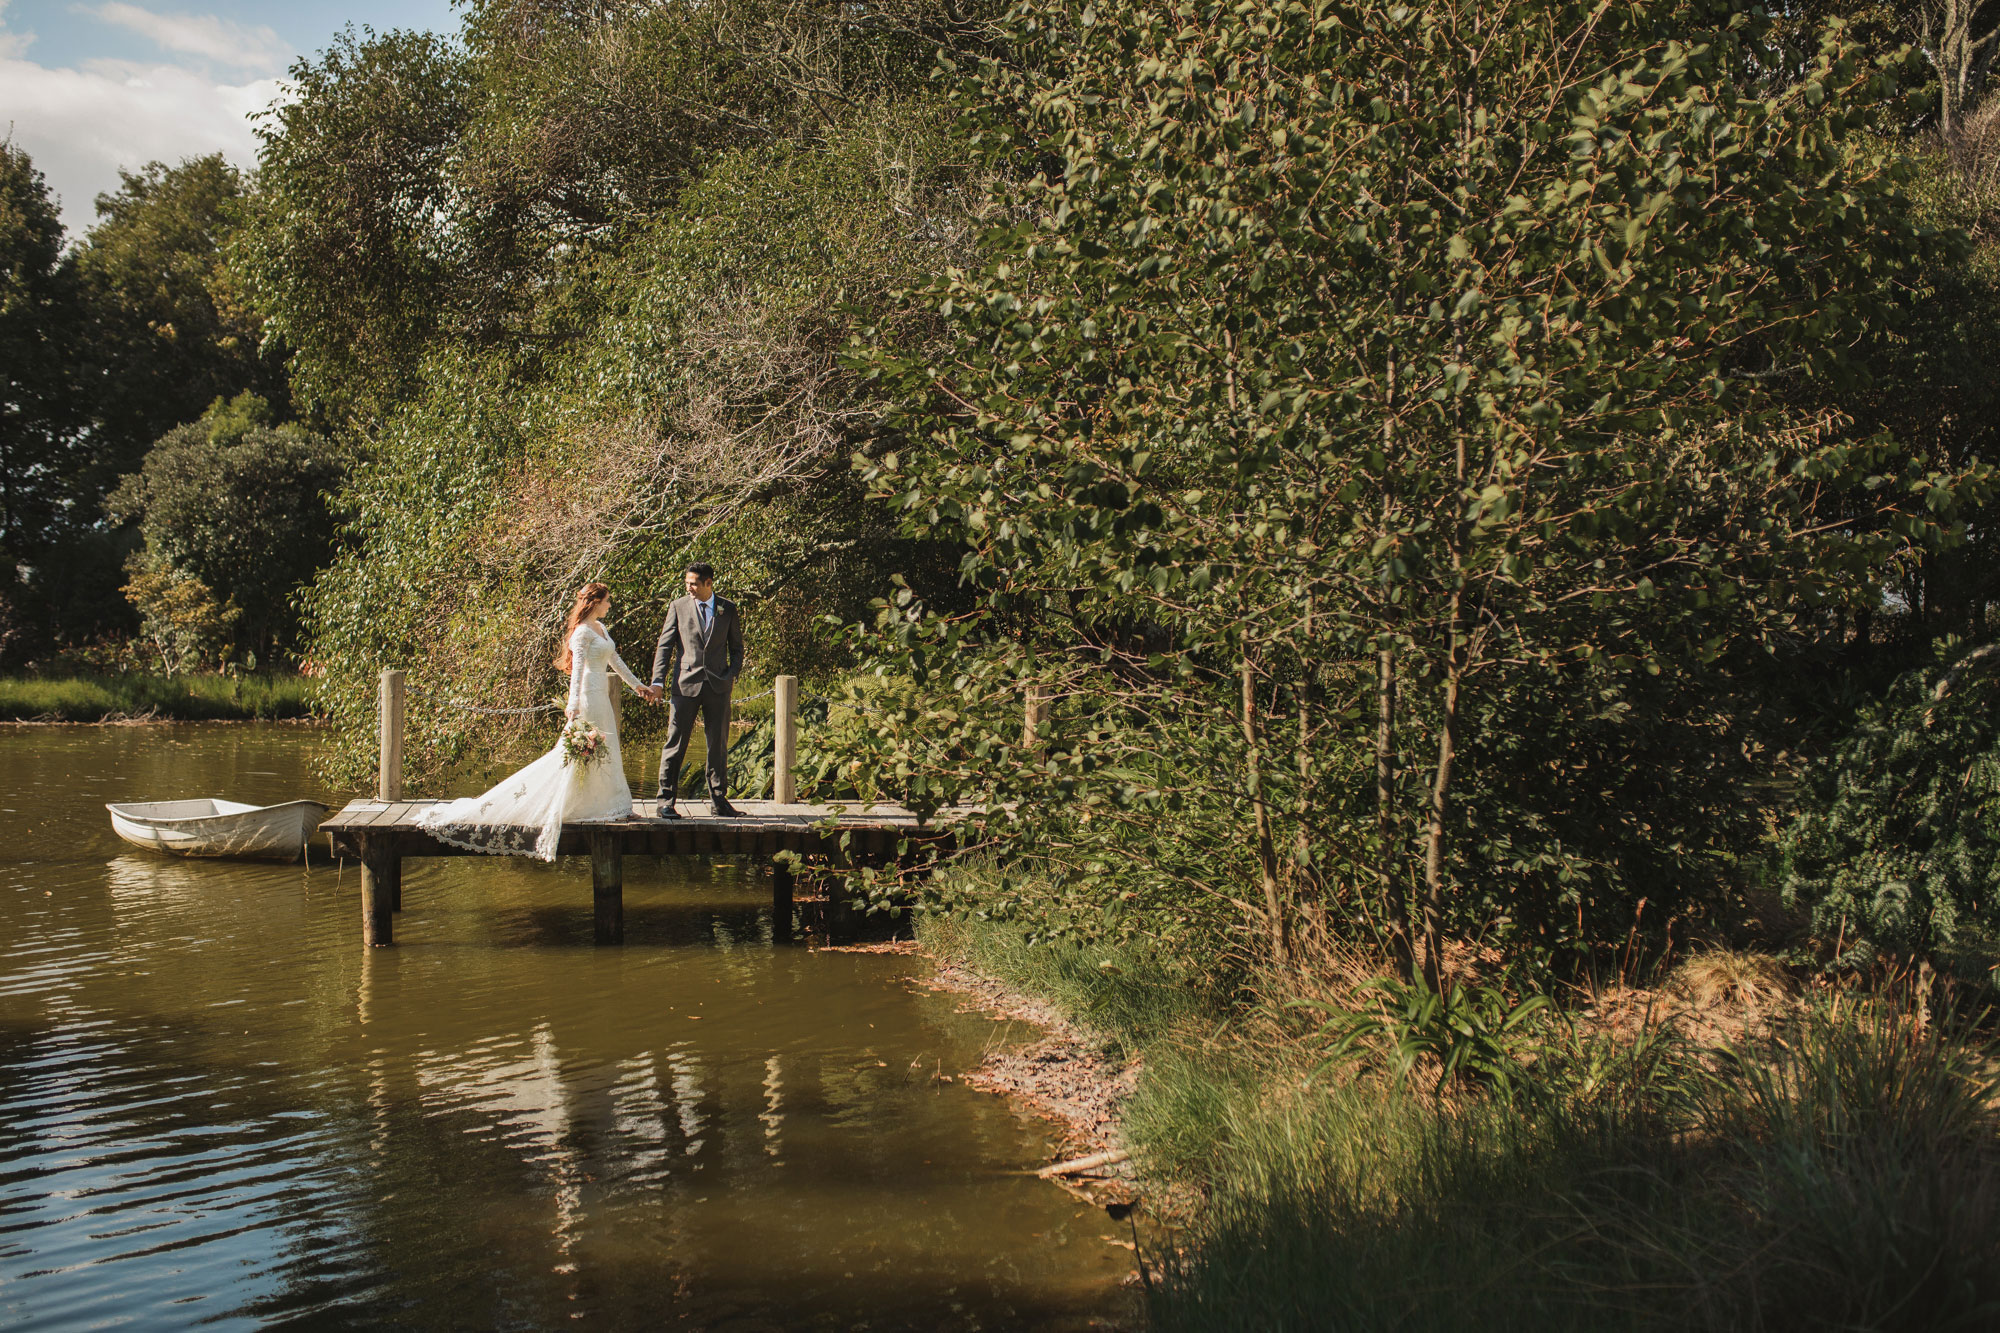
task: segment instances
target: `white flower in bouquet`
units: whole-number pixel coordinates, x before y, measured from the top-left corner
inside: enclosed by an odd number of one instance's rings
[[[607,749],[606,738],[595,726],[585,719],[577,718],[569,722],[562,733],[561,740],[565,765],[587,766],[603,757]]]

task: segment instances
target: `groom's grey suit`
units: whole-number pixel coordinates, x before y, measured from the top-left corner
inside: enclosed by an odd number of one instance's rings
[[[738,606],[718,594],[712,596],[712,615],[704,622],[701,605],[689,594],[671,604],[657,644],[651,684],[667,688],[671,711],[670,732],[661,756],[658,796],[669,803],[677,794],[682,766],[697,711],[703,720],[707,749],[706,773],[711,801],[726,802],[728,729],[732,686],[745,660]]]

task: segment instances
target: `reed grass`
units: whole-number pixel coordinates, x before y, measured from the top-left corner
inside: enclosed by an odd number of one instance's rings
[[[1033,940],[1020,930],[1005,925],[937,914],[918,919],[918,935],[932,956],[955,960],[1049,1002],[1125,1049],[1136,1051],[1157,1043],[1187,1025],[1214,1018],[1222,1013],[1226,998],[1211,990],[1204,978],[1129,949],[1114,950],[1064,941]]]
[[[140,673],[109,675],[32,676],[14,675],[0,677],[0,720],[86,722],[147,718],[166,720],[291,719],[311,716],[310,684],[301,677],[285,674],[160,676]]]
[[[1984,1059],[1968,1040],[1886,1001],[1819,1000],[1752,1043],[1718,1053],[1659,1029],[1624,1042],[1554,1019],[1543,1030],[1530,1077],[1510,1094],[1426,1095],[1426,1081],[1325,1075],[1309,1045],[1271,1040],[1273,1025],[1184,985],[1160,962],[1063,945],[1032,945],[1002,924],[924,925],[928,945],[1041,995],[1145,1054],[1145,1074],[1124,1115],[1125,1140],[1147,1172],[1204,1202],[1154,1239],[1152,1325],[1170,1333],[1303,1330],[1615,1330],[1968,1329],[2000,1326],[2000,1129]]]

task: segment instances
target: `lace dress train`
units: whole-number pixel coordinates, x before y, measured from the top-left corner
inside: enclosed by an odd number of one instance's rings
[[[643,688],[608,636],[579,625],[569,640],[573,665],[567,706],[597,727],[607,740],[603,755],[588,765],[566,764],[560,739],[549,751],[483,793],[430,807],[417,817],[416,824],[448,844],[480,853],[529,856],[553,861],[564,823],[623,818],[632,812],[632,794],[624,773],[617,725],[610,698],[610,673],[614,671],[635,691]]]

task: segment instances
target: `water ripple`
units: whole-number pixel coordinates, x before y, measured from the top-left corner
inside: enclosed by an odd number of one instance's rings
[[[765,886],[734,868],[628,862],[626,947],[593,949],[587,874],[477,859],[409,864],[396,951],[359,949],[355,868],[182,862],[135,853],[109,837],[100,802],[200,789],[261,801],[310,795],[305,734],[282,728],[179,727],[0,733],[0,1141],[0,1325],[65,1332],[98,1327],[508,1328],[752,1325],[896,1328],[1080,1328],[1119,1306],[1120,1253],[1104,1244],[1103,1222],[1015,1172],[1051,1150],[1046,1133],[987,1099],[909,1072],[976,1061],[991,1025],[895,984],[899,961],[772,948]]]

